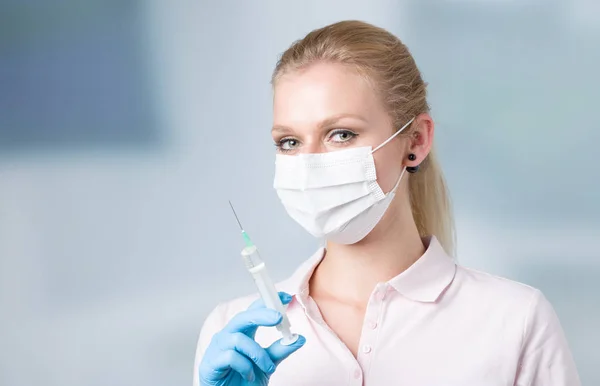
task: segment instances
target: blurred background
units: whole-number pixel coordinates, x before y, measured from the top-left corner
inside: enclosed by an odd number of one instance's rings
[[[0,0],[0,386],[191,385],[196,340],[205,316],[218,302],[255,291],[252,282],[238,258],[242,243],[226,200],[232,199],[247,230],[261,248],[276,279],[283,279],[316,249],[316,242],[286,215],[272,188],[274,150],[270,137],[271,113],[270,75],[279,53],[311,30],[342,19],[361,19],[391,30],[409,46],[429,85],[430,101],[437,124],[437,144],[454,201],[458,233],[458,260],[464,265],[518,280],[541,289],[555,306],[566,331],[584,385],[600,385],[600,336],[597,331],[600,321],[600,166],[597,160],[600,126],[597,115],[600,92],[600,3],[596,0],[479,0],[281,2],[277,1],[129,0]]]

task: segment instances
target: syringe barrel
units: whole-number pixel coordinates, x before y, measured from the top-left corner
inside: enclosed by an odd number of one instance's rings
[[[247,268],[253,277],[258,290],[264,302],[266,307],[276,310],[282,314],[283,318],[282,322],[277,327],[277,329],[283,332],[285,329],[289,334],[290,323],[284,306],[279,297],[279,295],[269,275],[265,265],[260,256],[256,247],[252,246],[250,247],[245,247],[241,253]]]

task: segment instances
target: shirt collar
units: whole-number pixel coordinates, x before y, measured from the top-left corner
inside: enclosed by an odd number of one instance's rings
[[[415,301],[426,302],[435,302],[452,282],[456,272],[456,265],[453,259],[447,255],[437,238],[432,236],[424,240],[426,247],[425,253],[405,271],[393,278],[388,282],[397,292],[406,297]]]
[[[325,253],[325,247],[320,247],[311,257],[300,265],[292,275],[291,277],[281,283],[281,290],[293,296],[296,295],[308,295],[309,281],[314,271],[323,258]]]
[[[422,239],[427,250],[418,260],[402,273],[388,281],[387,284],[402,295],[412,300],[422,302],[435,302],[452,282],[456,271],[456,265],[452,258],[448,256],[435,236]],[[322,259],[325,253],[325,248],[321,247],[295,271],[293,275],[281,283],[280,289],[297,298],[303,304],[303,298],[308,295],[309,281],[315,269]]]

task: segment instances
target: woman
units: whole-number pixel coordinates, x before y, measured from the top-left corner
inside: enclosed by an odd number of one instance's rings
[[[282,315],[261,305],[254,295],[219,305],[206,320],[199,338],[194,378],[194,385],[352,385],[469,386],[496,385],[575,386],[581,383],[555,311],[538,289],[459,266],[449,257],[453,252],[453,226],[445,184],[432,149],[434,126],[426,99],[426,86],[408,49],[391,33],[363,22],[345,21],[316,30],[294,44],[283,54],[274,71],[274,125],[272,133],[277,149],[275,188],[289,215],[313,235],[326,239],[326,248],[320,249],[290,277],[278,286],[294,331],[302,335],[295,344],[283,346],[275,329],[258,327],[275,326]]]

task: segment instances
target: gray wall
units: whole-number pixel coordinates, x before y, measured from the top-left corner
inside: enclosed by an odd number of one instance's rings
[[[596,109],[600,96],[600,8],[595,1],[370,1],[290,2],[264,1],[64,1],[52,6],[40,0],[24,2],[0,0],[0,122],[0,385],[190,385],[196,338],[206,313],[218,302],[253,291],[252,283],[239,260],[241,241],[227,202],[230,198],[277,280],[285,277],[314,250],[316,243],[286,216],[272,189],[274,151],[270,137],[271,105],[269,77],[279,53],[310,30],[341,19],[362,19],[389,29],[406,41],[430,85],[430,99],[437,125],[437,144],[454,199],[458,229],[458,259],[464,264],[540,287],[554,304],[565,328],[585,385],[600,384],[597,326],[600,322],[600,252],[600,174],[596,157],[600,134]]]

